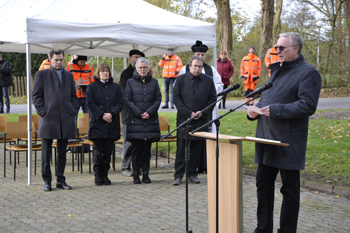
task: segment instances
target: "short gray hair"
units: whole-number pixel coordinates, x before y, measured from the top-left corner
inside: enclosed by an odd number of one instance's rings
[[[198,60],[202,62],[203,63],[204,63],[203,59],[201,57],[197,56],[193,56],[190,60],[189,65],[192,66],[193,59],[194,60]]]
[[[146,63],[149,70],[150,67],[150,63],[149,60],[143,57],[140,57],[136,62],[135,67],[137,68],[139,63]]]
[[[299,47],[298,54],[299,55],[301,55],[301,53],[304,41],[302,37],[297,33],[289,32],[285,33],[282,33],[278,35],[281,37],[288,37],[290,39],[291,43],[291,47],[295,47],[294,48],[298,46]]]

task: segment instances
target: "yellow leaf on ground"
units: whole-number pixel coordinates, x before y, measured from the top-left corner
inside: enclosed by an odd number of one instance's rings
[[[72,215],[68,215],[69,218],[73,216]]]
[[[319,194],[319,191],[316,191],[316,194]]]

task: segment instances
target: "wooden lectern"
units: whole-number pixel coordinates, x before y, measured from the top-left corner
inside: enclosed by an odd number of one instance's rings
[[[243,200],[242,177],[242,141],[249,141],[275,145],[278,146],[287,146],[290,144],[282,143],[278,141],[262,139],[251,137],[239,137],[219,134],[219,191],[219,232],[243,233]],[[201,137],[215,140],[207,140],[207,168],[208,174],[207,178],[208,190],[208,212],[209,232],[212,233],[216,232],[216,140],[216,133],[201,132],[197,132],[191,135]]]

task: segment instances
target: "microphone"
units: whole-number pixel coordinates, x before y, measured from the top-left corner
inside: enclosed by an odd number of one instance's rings
[[[272,83],[266,83],[265,85],[252,92],[245,96],[247,98],[252,97],[258,94],[260,94],[264,91],[272,87],[273,86]]]
[[[217,94],[217,96],[221,96],[226,94],[230,92],[239,88],[241,86],[238,84],[234,84],[234,85],[228,88]]]

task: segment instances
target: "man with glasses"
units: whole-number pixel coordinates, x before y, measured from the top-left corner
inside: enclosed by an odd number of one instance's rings
[[[269,82],[273,84],[272,88],[265,91],[261,99],[256,106],[261,108],[262,116],[249,109],[247,113],[249,121],[258,119],[256,133],[256,137],[265,139],[276,140],[289,144],[289,146],[278,146],[256,143],[255,150],[255,161],[258,165],[256,180],[258,205],[257,212],[257,217],[258,223],[254,233],[273,233],[273,220],[275,188],[275,180],[279,171],[282,181],[282,186],[280,190],[283,196],[282,205],[280,215],[280,224],[279,233],[293,233],[297,232],[297,226],[300,201],[300,170],[304,169],[305,165],[307,140],[308,136],[308,124],[309,116],[313,114],[316,110],[321,86],[321,77],[318,71],[311,65],[305,61],[301,52],[303,45],[303,40],[298,33],[282,33],[275,48],[279,57],[279,62],[270,65],[271,71],[271,75]]]
[[[193,130],[203,125],[211,120],[211,113],[213,106],[208,111],[200,112],[200,111],[216,101],[216,92],[214,84],[211,77],[202,73],[202,70],[204,62],[200,57],[196,56],[191,58],[189,66],[189,71],[185,74],[178,76],[174,84],[174,102],[177,109],[177,127],[189,118],[196,116],[190,124],[190,130]],[[189,151],[189,164],[188,162],[189,170],[189,178],[192,183],[200,183],[200,181],[197,177],[197,171],[199,164],[199,156],[205,154],[205,139],[203,138],[194,137],[187,135],[191,140]],[[175,164],[175,171],[173,185],[179,185],[182,183],[182,179],[185,173],[185,160],[186,132],[184,126],[177,131],[177,148]],[[201,131],[208,131],[209,127],[205,127]]]
[[[213,82],[216,90],[216,93],[220,93],[223,89],[224,85],[222,82],[221,77],[217,70],[212,66],[209,65],[205,63],[206,53],[208,51],[208,47],[200,41],[196,41],[196,43],[190,48],[193,52],[193,56],[197,56],[201,58],[203,61],[203,66],[201,72],[211,77],[212,77]],[[206,173],[207,169],[206,155],[205,150],[200,157],[198,172],[199,173]],[[218,117],[219,116],[219,112],[218,108],[220,103],[218,102],[215,106],[212,112],[212,119],[214,119]],[[187,65],[182,68],[179,75],[185,74],[185,73],[189,72],[189,65]],[[216,125],[213,123],[211,126],[210,132],[215,133],[216,133]],[[222,97],[217,97],[220,98]]]
[[[131,177],[133,174],[131,170],[130,165],[132,158],[132,144],[128,141],[126,140],[127,126],[128,120],[129,110],[126,105],[124,103],[124,107],[121,113],[122,123],[122,130],[123,140],[122,153],[121,174],[124,176]],[[145,57],[145,54],[138,50],[134,49],[129,51],[129,58],[130,64],[121,74],[119,84],[121,87],[124,94],[126,86],[127,81],[133,77],[133,74],[135,70],[135,65],[137,61],[140,57]]]
[[[252,92],[256,89],[257,80],[258,80],[261,74],[261,68],[262,70],[260,58],[254,54],[255,52],[255,48],[251,45],[248,50],[248,55],[244,57],[243,58],[241,62],[241,71],[240,69],[242,79],[243,79],[245,91],[245,96]],[[248,105],[252,105],[254,104],[254,100],[248,103],[246,104]],[[246,98],[245,102],[253,98]]]

